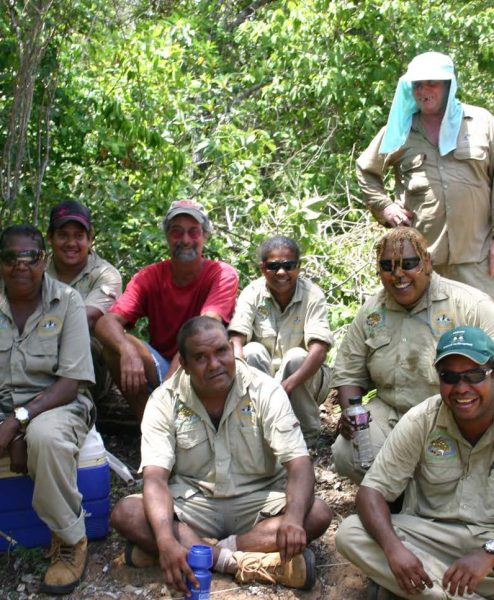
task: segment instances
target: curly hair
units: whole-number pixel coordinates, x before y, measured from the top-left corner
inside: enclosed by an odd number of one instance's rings
[[[409,242],[412,246],[420,258],[423,266],[428,256],[427,240],[417,229],[409,227],[400,226],[392,229],[383,236],[376,245],[376,260],[377,272],[381,271],[379,263],[386,248],[390,248],[392,260],[400,265],[403,257],[403,250],[405,242]]]
[[[300,259],[300,249],[296,241],[285,236],[273,236],[263,241],[258,250],[258,260],[261,262],[265,262],[270,253],[279,249],[287,249],[293,253],[295,259],[298,263]]]

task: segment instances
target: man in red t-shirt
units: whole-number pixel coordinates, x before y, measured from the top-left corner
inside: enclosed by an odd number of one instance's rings
[[[123,294],[113,305],[107,314],[99,319],[95,332],[104,347],[104,356],[115,381],[140,420],[150,392],[172,375],[179,366],[176,342],[176,336],[182,324],[194,316],[206,315],[228,323],[233,313],[238,286],[238,277],[234,268],[226,263],[207,259],[202,256],[203,246],[211,229],[210,222],[202,206],[190,201],[177,201],[172,204],[163,221],[163,227],[170,250],[170,259],[151,264],[137,272],[128,284]],[[145,342],[127,333],[141,316],[149,319],[150,343]]]

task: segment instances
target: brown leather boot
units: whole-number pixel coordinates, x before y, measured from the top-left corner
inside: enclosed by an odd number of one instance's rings
[[[40,587],[40,591],[44,593],[57,594],[68,594],[80,583],[86,566],[87,558],[87,538],[83,537],[76,545],[67,545],[56,535],[52,533],[52,541],[48,556],[51,560],[43,581]]]
[[[315,582],[315,558],[313,552],[307,547],[303,553],[297,555],[285,564],[281,563],[279,552],[272,553],[252,552],[233,552],[233,557],[237,562],[238,567],[235,578],[239,583],[247,583],[252,582],[278,584],[293,588],[308,590],[312,588]]]

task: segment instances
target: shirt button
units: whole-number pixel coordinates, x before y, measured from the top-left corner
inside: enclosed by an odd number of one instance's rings
[[[402,342],[406,342],[408,340],[406,338],[402,338]]]
[[[444,184],[443,187],[443,189],[448,189],[448,185],[446,184]]]

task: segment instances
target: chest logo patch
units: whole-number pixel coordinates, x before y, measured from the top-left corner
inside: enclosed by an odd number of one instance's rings
[[[177,404],[176,415],[176,423],[177,429],[187,430],[192,429],[197,422],[200,421],[200,417],[190,409],[181,402]]]
[[[384,327],[385,323],[385,312],[382,310],[376,310],[369,313],[366,318],[365,324],[369,331],[373,332],[378,329]]]
[[[446,312],[442,312],[435,315],[433,319],[434,323],[434,327],[436,331],[441,334],[453,328],[455,324],[452,316]]]
[[[437,432],[432,434],[429,440],[426,451],[428,456],[435,460],[447,458],[447,459],[457,457],[457,446],[455,441],[446,434]]]
[[[53,336],[57,334],[61,331],[62,326],[62,322],[60,318],[55,316],[47,316],[42,319],[38,325],[37,330],[38,334],[42,337],[49,337]]]

